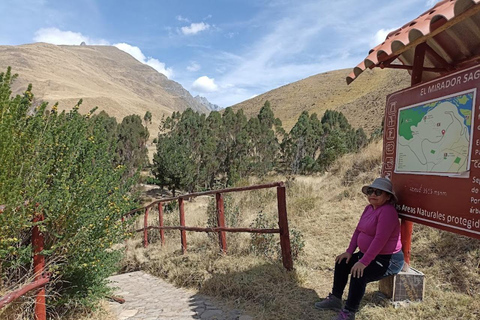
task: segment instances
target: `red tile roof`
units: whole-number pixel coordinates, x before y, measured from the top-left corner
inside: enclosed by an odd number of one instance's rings
[[[409,66],[413,65],[415,47],[419,44],[424,42],[428,45],[424,63],[424,70],[422,76],[422,81],[431,80],[441,75],[469,64],[480,62],[480,0],[444,0],[439,2],[432,8],[398,29],[389,33],[384,42],[369,51],[369,55],[360,64],[356,66],[346,79],[348,84],[355,80],[366,68],[385,67],[392,63],[393,67],[400,65]]]

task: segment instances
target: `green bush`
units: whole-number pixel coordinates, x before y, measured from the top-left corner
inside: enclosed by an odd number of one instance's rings
[[[238,226],[239,215],[240,213],[239,208],[234,202],[233,197],[229,194],[223,195],[224,209],[225,223],[227,227],[233,228]],[[207,223],[207,227],[218,227],[217,218],[217,213],[216,198],[211,198],[208,204],[207,209],[207,214],[208,218]]]
[[[92,306],[107,292],[106,279],[116,268],[120,253],[108,248],[123,239],[124,233],[120,220],[122,214],[135,206],[129,193],[138,176],[123,180],[125,167],[121,165],[114,167],[116,137],[106,132],[107,127],[101,118],[92,119],[90,114],[82,115],[78,113],[78,105],[68,112],[58,112],[56,104],[49,111],[46,104],[32,106],[33,96],[30,85],[23,96],[11,97],[10,86],[14,78],[9,68],[6,73],[0,73],[0,169],[0,204],[4,205],[4,211],[0,216],[0,257],[3,279],[8,286],[19,283],[31,268],[32,247],[30,242],[32,219],[36,213],[43,213],[46,219],[38,225],[45,235],[45,254],[48,265],[47,270],[53,273],[53,279],[47,287],[47,306],[56,308],[55,312],[63,312],[76,305]]]
[[[224,207],[224,211],[225,221],[226,227],[234,228],[238,226],[239,218],[240,213],[239,208],[234,202],[232,195],[228,194],[223,194]],[[217,211],[216,198],[214,197],[210,199],[207,208],[207,216],[208,218],[207,223],[207,227],[213,228],[218,227],[217,216]],[[228,233],[228,238],[231,242],[235,242],[238,238],[238,233]],[[218,241],[218,233],[213,233],[208,233],[209,238],[213,241]]]
[[[250,248],[251,252],[257,255],[261,256],[270,257],[274,257],[277,253],[278,239],[275,238],[276,234],[264,233],[251,233],[250,244]],[[264,214],[260,212],[250,227],[260,229],[272,229],[276,227],[274,222],[271,220]]]
[[[260,233],[252,233],[250,239],[250,250],[253,254],[264,257],[281,259],[281,248],[278,234]],[[304,236],[300,231],[290,228],[289,232],[290,234],[290,240],[292,259],[297,261],[305,246]],[[250,227],[260,229],[273,229],[277,227],[275,223],[264,214],[261,211]]]

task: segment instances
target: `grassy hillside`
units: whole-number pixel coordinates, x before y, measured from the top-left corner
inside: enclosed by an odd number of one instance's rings
[[[5,71],[8,66],[12,66],[12,72],[20,74],[13,87],[14,94],[19,93],[27,87],[28,83],[32,83],[37,102],[46,101],[52,105],[58,101],[60,110],[71,109],[82,97],[83,103],[80,109],[80,113],[86,113],[96,106],[105,111],[111,116],[116,117],[119,123],[126,115],[137,114],[143,118],[147,110],[152,113],[152,124],[148,126],[152,137],[156,137],[162,116],[167,116],[176,111],[183,111],[189,106],[201,112],[208,112],[205,107],[194,101],[193,97],[179,84],[168,79],[162,74],[150,67],[138,61],[128,54],[112,46],[60,46],[43,43],[37,43],[19,46],[0,46],[0,71]]]
[[[277,176],[243,181],[244,185],[285,180],[287,185],[287,203],[290,228],[300,232],[305,242],[305,250],[294,264],[295,271],[286,273],[280,262],[250,253],[250,234],[227,234],[228,256],[219,255],[216,236],[210,237],[203,233],[187,232],[188,255],[181,255],[178,231],[166,233],[166,247],[162,248],[157,242],[145,249],[141,247],[140,235],[129,243],[128,255],[124,262],[124,271],[140,268],[181,286],[197,289],[200,293],[214,296],[230,308],[242,309],[256,319],[269,320],[330,319],[335,313],[317,311],[313,306],[314,302],[326,296],[331,290],[335,256],[345,251],[353,231],[367,201],[360,189],[379,175],[381,167],[381,142],[377,142],[358,154],[351,154],[344,157],[325,175],[289,177]],[[480,315],[480,241],[415,224],[412,245],[412,266],[426,275],[425,300],[421,303],[413,303],[397,308],[376,297],[377,283],[369,284],[357,319],[363,320],[455,319],[478,319]],[[276,199],[274,190],[240,192],[234,195],[234,203],[239,209],[239,227],[249,227],[259,214],[263,214],[268,222],[276,223]],[[205,226],[208,218],[207,209],[210,198],[197,198],[186,203],[186,226]],[[178,225],[178,215],[175,209],[171,214],[166,214],[165,225]],[[151,241],[158,241],[158,231],[151,230]]]
[[[368,70],[350,85],[346,84],[345,78],[351,70],[345,69],[318,74],[302,80],[278,88],[233,106],[233,110],[243,109],[248,117],[258,114],[265,101],[269,100],[275,115],[281,119],[284,127],[287,131],[291,129],[302,112],[317,113],[320,118],[327,109],[342,111],[354,128],[363,127],[366,133],[370,133],[381,124],[387,95],[410,86],[410,77],[408,73],[402,70],[378,69]]]

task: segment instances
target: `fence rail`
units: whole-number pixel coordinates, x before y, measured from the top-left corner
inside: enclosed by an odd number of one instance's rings
[[[280,236],[280,243],[282,255],[282,260],[284,267],[288,270],[293,270],[293,262],[291,254],[291,249],[286,204],[286,190],[283,181],[273,183],[243,187],[231,188],[186,194],[175,197],[166,198],[155,201],[144,207],[135,209],[125,214],[121,220],[140,212],[144,212],[144,224],[143,228],[135,230],[135,232],[143,232],[144,236],[143,243],[146,248],[148,245],[148,230],[154,229],[159,230],[162,247],[165,243],[165,239],[164,230],[180,230],[182,251],[185,254],[187,250],[187,244],[186,231],[201,232],[218,232],[220,249],[225,255],[227,252],[226,232],[267,233],[278,233]],[[235,228],[226,227],[225,220],[223,194],[228,193],[264,189],[269,188],[277,188],[278,229]],[[184,200],[206,195],[215,195],[216,200],[217,222],[217,227],[210,227],[206,228],[185,226],[185,217]],[[164,226],[163,219],[163,204],[169,202],[178,201],[179,210],[180,226]],[[158,207],[159,222],[159,226],[148,226],[148,218],[151,208]]]
[[[35,308],[35,320],[46,320],[45,290],[45,286],[50,280],[50,276],[45,273],[45,258],[41,252],[44,250],[44,236],[38,225],[40,223],[44,220],[44,215],[36,212],[33,219],[34,225],[32,229],[32,243],[34,251],[33,263],[34,269],[34,281],[0,298],[0,309],[22,296],[31,291],[37,290]],[[0,215],[3,211],[4,207],[0,207]]]

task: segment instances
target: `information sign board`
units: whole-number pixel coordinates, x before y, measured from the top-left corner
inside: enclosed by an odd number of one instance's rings
[[[426,225],[480,239],[480,102],[479,98],[480,88],[480,66],[475,66],[392,94],[387,97],[384,126],[383,175],[391,179],[398,197],[397,210],[402,218]]]

